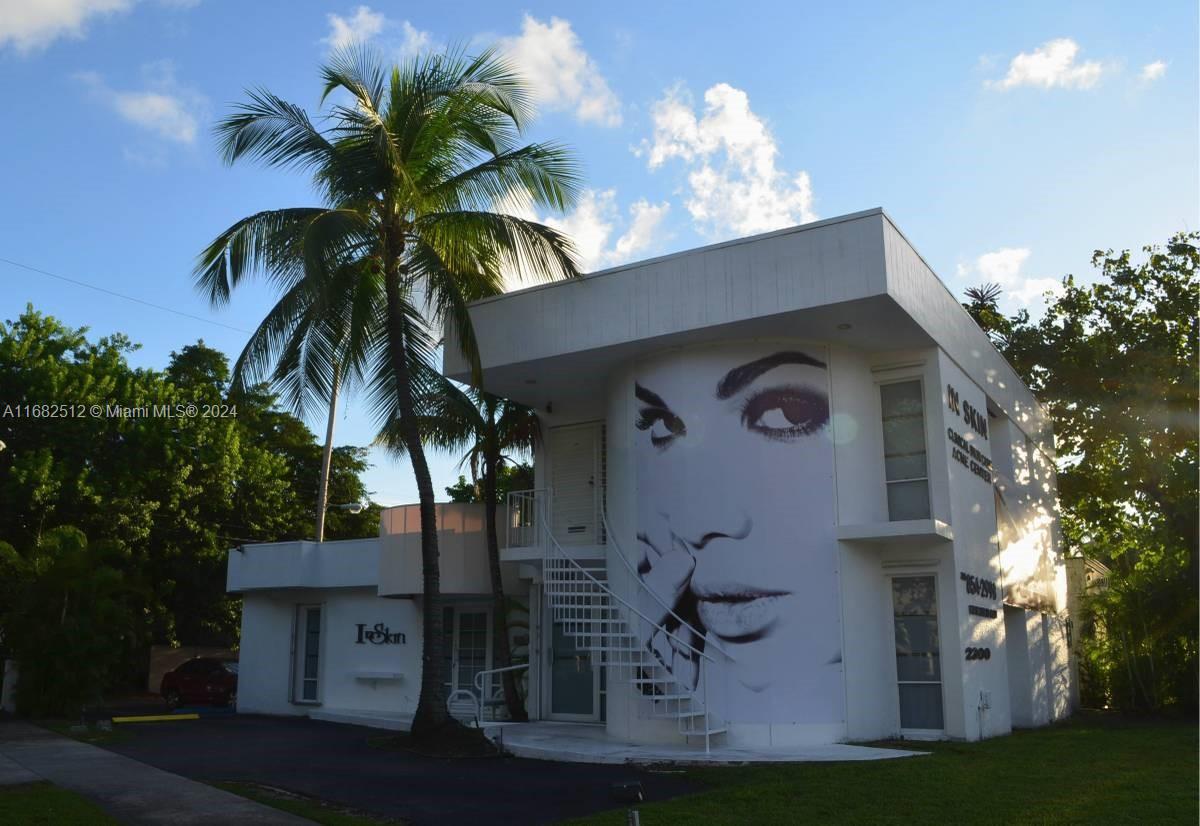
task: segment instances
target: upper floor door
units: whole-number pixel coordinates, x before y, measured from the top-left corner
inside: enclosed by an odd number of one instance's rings
[[[551,428],[548,435],[547,446],[550,458],[550,484],[552,495],[552,513],[551,526],[554,537],[562,545],[599,545],[602,530],[599,524],[603,477],[603,468],[601,423],[593,423]]]

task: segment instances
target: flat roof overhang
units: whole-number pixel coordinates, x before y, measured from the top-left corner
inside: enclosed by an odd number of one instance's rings
[[[483,366],[483,387],[490,392],[540,410],[549,403],[568,405],[604,395],[609,374],[636,360],[667,350],[694,344],[752,339],[790,338],[832,343],[866,351],[928,348],[936,344],[890,297],[885,295],[681,331],[674,333],[523,360]],[[447,375],[458,382],[470,383],[470,372],[464,369]]]
[[[469,310],[481,357],[483,389],[540,409],[550,402],[581,400],[601,394],[614,367],[662,350],[694,343],[762,337],[785,337],[836,343],[867,351],[895,351],[937,346],[990,396],[996,406],[1053,456],[1052,436],[1046,414],[1001,354],[881,208],[866,211],[633,263],[568,281],[545,284],[474,302]],[[444,348],[443,373],[458,382],[473,383],[467,362],[454,345]],[[446,330],[446,342],[458,341],[452,326]]]

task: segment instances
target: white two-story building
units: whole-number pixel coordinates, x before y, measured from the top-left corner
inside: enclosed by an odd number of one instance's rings
[[[1039,403],[884,212],[873,210],[629,265],[478,302],[471,309],[485,389],[536,408],[542,423],[535,489],[511,496],[502,538],[506,589],[521,604],[510,613],[531,718],[603,726],[610,741],[771,749],[895,737],[980,739],[1055,720],[1070,712],[1066,578],[1058,539],[1052,433]],[[420,665],[419,554],[413,508],[386,511],[379,541],[247,547],[230,555],[229,587],[244,598],[240,709],[398,722],[415,709]],[[480,512],[470,506],[445,506],[439,517],[452,690],[490,696],[491,620]],[[460,382],[471,379],[466,363],[448,346],[444,372]]]

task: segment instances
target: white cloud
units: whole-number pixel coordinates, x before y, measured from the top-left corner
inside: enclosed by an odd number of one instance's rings
[[[548,25],[529,15],[525,15],[520,36],[501,39],[500,47],[515,63],[518,69],[532,85],[536,101],[547,110],[572,111],[578,120],[606,126],[619,126],[622,121],[621,104],[594,62],[585,50],[568,21],[553,16]]]
[[[957,272],[960,281],[997,284],[1003,289],[1002,300],[1006,297],[1027,308],[1044,303],[1044,293],[1058,293],[1062,286],[1058,279],[1046,277],[1035,278],[1024,275],[1023,270],[1032,252],[1027,248],[1002,248],[979,256],[971,265],[958,264]]]
[[[10,43],[20,52],[27,52],[46,47],[60,37],[80,38],[84,36],[87,22],[91,19],[127,11],[132,7],[134,0],[0,0],[0,48]]]
[[[374,11],[368,6],[360,4],[348,18],[332,13],[327,15],[329,34],[321,40],[331,51],[353,45],[374,41],[381,41],[385,47],[393,51],[401,58],[409,58],[435,47],[430,32],[418,29],[406,20],[397,22],[387,17],[384,13]],[[399,29],[399,38],[396,42],[395,33]]]
[[[1139,76],[1142,81],[1151,82],[1159,79],[1164,76],[1168,65],[1163,60],[1157,60],[1143,66]]]
[[[403,39],[399,48],[400,55],[405,58],[415,56],[434,47],[431,34],[426,31],[419,30],[406,20],[402,22]]]
[[[630,221],[628,229],[617,241],[613,250],[611,264],[626,263],[650,247],[656,239],[661,241],[662,237],[659,233],[659,228],[669,211],[669,203],[652,204],[645,199],[640,199],[630,206]]]
[[[614,189],[599,191],[589,189],[582,193],[575,210],[565,216],[541,218],[541,222],[564,233],[574,241],[583,272],[592,271],[625,263],[654,246],[656,241],[661,241],[660,227],[669,210],[668,203],[653,204],[642,198],[630,206],[625,230],[614,242],[610,242],[617,224],[621,221]]]
[[[110,87],[103,77],[95,72],[81,72],[75,77],[87,86],[95,98],[113,110],[125,120],[170,141],[189,145],[195,141],[199,128],[200,114],[207,103],[203,97],[178,85],[175,79],[173,65],[168,60],[143,65],[142,72],[147,88],[138,90],[118,90]]]
[[[337,49],[371,40],[382,32],[386,23],[385,15],[371,10],[368,6],[363,5],[356,8],[352,15],[345,17],[331,13],[327,15],[329,26],[329,33],[323,41],[332,49]]]
[[[616,190],[611,188],[604,190],[588,189],[582,192],[574,210],[563,216],[539,216],[527,201],[511,201],[497,205],[500,211],[555,228],[573,240],[581,271],[590,272],[626,263],[662,245],[667,237],[661,226],[669,211],[669,204],[665,202],[655,204],[641,198],[628,207],[628,219],[623,219],[617,205]],[[620,224],[624,225],[624,231],[613,241],[614,234]],[[519,281],[519,275],[514,273],[512,280]]]
[[[1069,89],[1085,89],[1095,86],[1105,68],[1097,61],[1075,63],[1080,47],[1075,41],[1069,38],[1059,38],[1048,41],[1030,53],[1021,53],[1012,59],[1006,76],[998,81],[987,81],[989,87],[1001,90],[1007,90],[1023,86],[1030,86],[1048,89],[1059,87]]]
[[[777,143],[764,121],[751,110],[747,93],[722,82],[708,89],[704,96],[705,106],[702,115],[695,112],[688,92],[678,85],[653,105],[651,112],[654,125],[653,141],[644,141],[634,154],[645,155],[650,169],[656,169],[675,157],[687,164],[690,193],[685,205],[702,232],[711,237],[743,236],[816,220],[811,182],[807,172],[788,174],[776,167]]]

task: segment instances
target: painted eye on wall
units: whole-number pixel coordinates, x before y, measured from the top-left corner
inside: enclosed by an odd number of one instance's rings
[[[670,411],[662,408],[647,407],[640,410],[636,426],[640,430],[648,430],[651,443],[656,447],[663,448],[669,445],[675,438],[686,435],[686,427],[681,419]]]
[[[763,390],[748,398],[742,409],[742,422],[745,427],[769,438],[784,441],[790,441],[814,433],[826,424],[829,418],[828,399],[824,394],[808,388],[797,386],[783,386]]]

